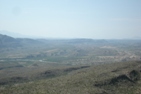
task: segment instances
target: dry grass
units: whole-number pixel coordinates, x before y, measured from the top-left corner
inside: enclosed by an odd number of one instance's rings
[[[82,69],[71,72],[67,75],[65,75],[58,77],[48,79],[32,81],[30,82],[18,84],[15,84],[11,86],[1,86],[0,91],[1,92],[0,94],[106,94],[107,91],[107,94],[139,94],[141,93],[140,89],[141,85],[141,81],[140,80],[136,83],[130,86],[129,85],[128,83],[121,84],[117,85],[106,85],[103,87],[96,87],[94,84],[98,82],[105,81],[107,81],[122,74],[126,75],[127,74],[132,70],[134,69],[139,70],[140,66],[141,68],[141,63],[131,62],[127,62],[123,63],[116,63],[100,65],[89,67],[91,68]]]

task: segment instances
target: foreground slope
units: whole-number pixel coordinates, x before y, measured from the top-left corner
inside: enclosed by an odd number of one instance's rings
[[[125,62],[117,63],[105,64],[94,66],[92,66],[89,68],[82,69],[71,72],[69,74],[60,76],[58,77],[46,79],[38,80],[17,84],[2,86],[0,88],[0,94],[141,94],[141,79],[140,81],[141,62],[137,61],[135,62]]]

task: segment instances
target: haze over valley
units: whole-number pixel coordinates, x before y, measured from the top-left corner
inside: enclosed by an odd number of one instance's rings
[[[43,92],[51,94],[56,94],[59,92],[64,93],[62,92],[67,92],[74,93],[75,89],[77,90],[76,86],[77,81],[83,81],[78,84],[78,88],[82,91],[77,91],[77,94],[84,94],[88,92],[96,94],[99,92],[107,92],[108,94],[112,94],[113,92],[112,90],[116,90],[113,93],[120,92],[116,94],[123,94],[127,91],[127,86],[131,84],[131,89],[136,88],[133,92],[139,92],[138,88],[140,87],[140,70],[141,64],[140,66],[141,56],[141,40],[115,40],[93,39],[78,38],[76,39],[41,39],[19,38],[15,38],[5,35],[0,34],[0,85],[2,94],[10,94],[11,88],[13,93],[22,94],[28,93],[33,94],[39,92]],[[28,90],[30,86],[30,89],[39,88],[43,89],[38,89],[33,92]],[[132,77],[128,78],[128,75],[135,75]],[[47,87],[48,83],[52,88]],[[59,86],[57,87],[52,86],[59,84]],[[84,88],[87,89],[89,88],[91,90],[83,90]],[[132,71],[135,71],[135,74],[132,74]],[[111,82],[113,78],[116,81]],[[45,88],[48,88],[48,91],[45,91]],[[128,83],[123,84],[126,80]],[[82,89],[81,85],[85,85],[86,84]],[[39,86],[35,86],[35,84],[39,84]],[[70,86],[70,81],[71,83],[73,87]],[[113,85],[114,86],[113,88],[109,87]],[[44,88],[43,83],[46,84]],[[114,88],[114,87],[119,87],[118,89]],[[62,87],[65,89],[61,90],[61,88]],[[100,77],[100,80],[96,79]],[[61,79],[64,82],[60,82]],[[136,85],[133,88],[132,85]],[[137,83],[132,83],[135,81]],[[106,84],[101,84],[104,82]],[[19,89],[20,91],[15,90]],[[124,75],[123,77],[120,75]],[[65,86],[68,85],[68,87]],[[122,86],[123,90],[121,88]],[[22,89],[22,93],[21,90]]]
[[[141,94],[141,0],[0,0],[0,94]]]
[[[16,0],[12,1],[8,0],[3,0],[5,1],[0,1],[0,31],[6,31],[15,33],[13,37],[18,34],[21,34],[17,36],[19,36],[23,35],[28,36],[34,38],[34,37],[39,38],[82,38],[103,39],[126,39],[141,38],[141,26],[141,2],[140,0],[132,1],[134,0],[127,1],[129,0],[114,0],[116,1],[108,0],[104,1],[104,0],[70,0],[60,0],[62,1],[55,0],[49,1],[51,0],[45,0],[41,1],[33,0],[30,1],[26,0],[22,1]]]

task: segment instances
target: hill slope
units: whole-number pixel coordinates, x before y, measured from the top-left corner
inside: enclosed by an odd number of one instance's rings
[[[18,42],[15,38],[9,37],[10,36],[0,34],[0,48],[11,47],[17,47],[21,46],[19,40]]]
[[[72,72],[67,75],[62,76],[54,78],[40,80],[29,82],[28,82],[21,84],[15,84],[11,86],[1,86],[0,89],[1,94],[11,94],[11,92],[14,94],[140,94],[141,92],[140,88],[141,86],[140,74],[141,62],[124,62],[120,63],[106,64],[103,65],[93,66],[89,68],[77,70]]]
[[[35,45],[43,43],[36,40],[25,38],[15,38],[5,35],[0,34],[0,47],[3,48],[9,48],[18,47],[22,47],[26,45]]]

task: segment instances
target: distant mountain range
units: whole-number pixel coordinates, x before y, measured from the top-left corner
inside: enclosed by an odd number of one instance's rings
[[[13,48],[17,47],[21,47],[25,45],[32,45],[37,44],[41,44],[43,43],[37,40],[26,38],[14,38],[6,35],[0,34],[0,48],[5,48],[9,47],[7,48],[15,47]]]
[[[18,33],[11,32],[6,30],[0,30],[0,34],[6,35],[10,36],[14,38],[27,38],[38,39],[43,37],[40,36],[36,36],[26,35]]]
[[[14,38],[26,38],[39,39],[48,39],[55,40],[53,39],[57,40],[55,39],[59,40],[58,39],[60,40],[60,38],[45,38],[44,36],[44,38],[41,36],[34,36],[26,35],[18,33],[11,32],[6,30],[0,30],[0,34],[1,34],[13,37]],[[123,40],[141,40],[141,37],[139,36],[135,36],[133,37],[123,38]],[[79,41],[77,39],[84,39],[80,41],[82,41],[86,38],[76,38],[77,41]],[[115,40],[113,39],[109,39],[110,40]],[[91,38],[87,38],[85,39],[89,39]],[[63,38],[66,39],[67,39],[67,38]],[[96,39],[99,40],[101,39]],[[114,39],[117,40],[119,39]],[[62,37],[61,39],[63,39]],[[72,38],[70,38],[70,39],[71,39]],[[73,40],[74,40],[74,39],[73,38]],[[69,38],[68,38],[68,39],[69,39]],[[107,40],[108,40],[108,39],[107,39]]]
[[[16,38],[25,38],[26,37],[27,39],[28,36],[17,33],[11,32],[4,30],[0,30],[0,34],[6,35]]]
[[[101,40],[85,39],[81,38],[83,39],[39,39],[23,38],[14,38],[8,35],[6,35],[0,34],[0,48],[11,48],[15,47],[13,48],[20,47],[26,47],[24,46],[28,47],[32,47],[30,46],[35,47],[39,46],[41,47],[42,45],[46,45],[47,43],[48,47],[50,45],[62,45],[60,44],[68,45],[87,44],[93,44],[93,43],[98,45],[102,45],[101,44],[103,45],[108,42],[105,40]]]
[[[0,34],[0,48],[5,48],[9,47],[7,48],[15,47],[13,48],[18,47],[32,47],[30,46],[35,47],[40,46],[40,47],[44,45],[46,48],[46,46],[50,46],[63,45],[61,44],[66,45],[79,45],[83,44],[87,45],[91,45],[91,44],[96,46],[113,45],[120,45],[125,44],[131,46],[129,45],[133,45],[140,46],[141,45],[140,42],[140,40],[127,40],[129,39],[123,40],[108,40],[100,39],[102,40],[98,39],[97,40],[91,39],[80,38],[76,39],[39,39],[23,38],[14,38],[12,35],[12,37],[8,35]]]

